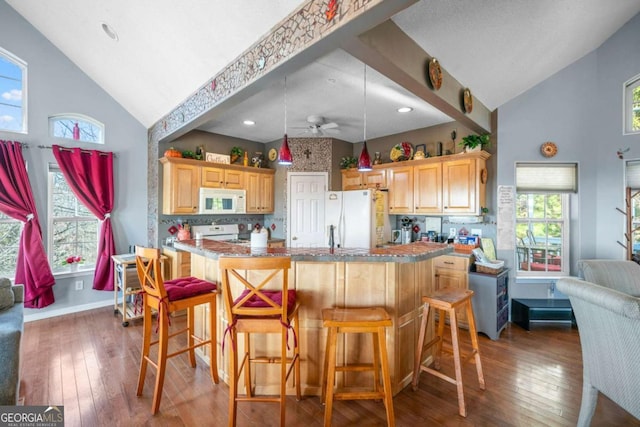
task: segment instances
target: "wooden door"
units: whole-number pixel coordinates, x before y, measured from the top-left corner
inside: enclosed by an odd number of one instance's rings
[[[389,213],[392,214],[413,213],[413,192],[414,188],[413,179],[413,167],[409,166],[402,167],[394,167],[388,169],[389,207]]]
[[[414,167],[414,213],[435,214],[442,213],[442,164],[438,162],[426,164]]]
[[[447,214],[470,214],[474,215],[479,213],[479,207],[476,202],[476,163],[475,159],[462,159],[460,160],[444,162],[442,166],[443,186],[443,212]]]

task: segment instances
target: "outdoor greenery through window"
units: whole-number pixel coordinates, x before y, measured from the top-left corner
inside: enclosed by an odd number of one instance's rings
[[[640,76],[636,76],[625,84],[625,133],[635,133],[640,132]]]
[[[53,272],[57,273],[82,269],[90,269],[95,267],[98,245],[99,221],[75,196],[68,185],[62,173],[56,166],[50,165],[49,172],[49,235],[48,248],[49,258]]]
[[[62,115],[57,115],[49,117],[49,132],[51,136],[55,137],[99,144],[104,144],[104,125],[101,123],[89,117],[78,114],[66,114]]]
[[[0,277],[15,278],[16,261],[17,261],[20,236],[23,226],[21,222],[1,213],[0,214]]]
[[[0,130],[11,131],[13,132],[26,133],[26,69],[26,64],[22,61],[8,52],[0,48]]]
[[[555,276],[569,274],[569,238],[569,195],[565,193],[518,193],[516,199],[516,226],[517,274],[521,276]]]

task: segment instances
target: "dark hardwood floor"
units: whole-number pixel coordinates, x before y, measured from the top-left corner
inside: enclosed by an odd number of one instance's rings
[[[150,414],[154,374],[149,371],[143,397],[136,397],[136,389],[142,328],[139,319],[125,329],[110,307],[26,323],[22,347],[22,372],[21,393],[25,405],[64,405],[66,426],[215,426],[227,424],[228,387],[223,383],[213,385],[207,365],[199,359],[196,370],[189,367],[185,355],[171,359],[167,371],[160,411],[155,417]],[[565,325],[536,325],[530,333],[515,325],[509,325],[497,342],[480,335],[480,348],[487,390],[479,390],[474,365],[466,364],[463,373],[468,417],[459,417],[455,386],[423,373],[418,390],[414,392],[409,385],[393,399],[397,426],[439,425],[458,426],[572,426],[576,424],[580,405],[582,381],[582,365],[578,330]],[[386,426],[384,405],[377,401],[337,401],[334,406],[333,426]],[[291,396],[287,403],[287,426],[322,426],[323,408],[318,397],[305,397],[299,403]],[[251,404],[239,403],[238,426],[274,426],[278,424],[278,409],[273,403]],[[592,426],[640,426],[639,421],[601,394]],[[171,320],[176,327],[186,320],[183,316]],[[443,371],[450,373],[448,361],[445,357]]]

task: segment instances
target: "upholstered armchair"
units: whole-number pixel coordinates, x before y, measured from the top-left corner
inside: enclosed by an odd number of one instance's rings
[[[20,348],[23,331],[24,314],[23,313],[24,289],[23,285],[12,285],[9,279],[0,277],[0,405],[16,405],[19,399],[20,363]]]
[[[603,286],[574,278],[562,278],[557,281],[557,289],[568,296],[572,305],[580,333],[583,363],[583,387],[581,407],[577,426],[589,426],[596,408],[598,392],[601,392],[634,416],[640,419],[640,298]],[[607,270],[609,275],[624,280],[612,270]]]
[[[640,265],[632,261],[605,259],[595,259],[591,260],[583,260],[579,261],[578,265],[581,275],[586,281],[610,288],[634,296],[640,297]]]

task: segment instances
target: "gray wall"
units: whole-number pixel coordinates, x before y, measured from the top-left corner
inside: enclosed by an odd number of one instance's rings
[[[498,185],[514,185],[514,173],[515,161],[566,161],[579,163],[579,193],[572,197],[571,252],[572,275],[578,275],[576,264],[579,259],[598,258],[625,259],[624,249],[615,242],[623,240],[625,229],[625,217],[614,208],[624,208],[624,161],[617,158],[616,151],[620,148],[630,148],[624,159],[640,159],[640,134],[623,136],[623,83],[640,72],[640,56],[637,51],[640,44],[640,15],[637,15],[597,49],[498,109]],[[515,283],[512,279],[511,297],[546,297],[550,284]],[[546,141],[554,141],[558,146],[558,154],[551,160],[544,160],[539,151],[539,146]],[[514,267],[514,251],[499,251],[498,256]]]
[[[15,140],[30,145],[24,153],[45,240],[47,236],[47,169],[49,163],[56,163],[51,150],[37,148],[38,144],[49,146],[56,144],[116,152],[114,164],[115,190],[114,210],[112,217],[117,252],[127,252],[129,244],[146,242],[147,216],[147,181],[146,177],[147,151],[147,130],[113,99],[91,80],[17,13],[4,2],[0,2],[0,46],[25,61],[28,66],[28,135],[0,131],[0,139]],[[93,275],[70,278],[68,274],[56,276],[54,291],[57,302],[43,309],[27,309],[26,318],[36,318],[48,312],[66,312],[71,307],[75,310],[113,303],[113,292],[91,290]],[[80,113],[91,117],[105,124],[105,144],[99,146],[48,137],[48,116],[61,113]],[[75,292],[75,280],[84,280],[84,290]]]

